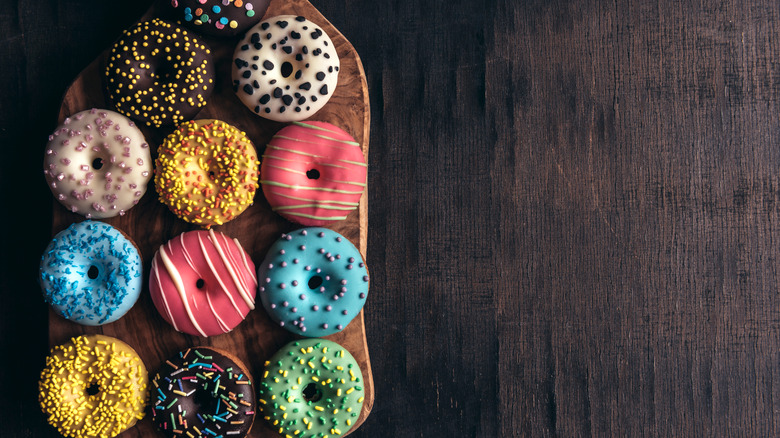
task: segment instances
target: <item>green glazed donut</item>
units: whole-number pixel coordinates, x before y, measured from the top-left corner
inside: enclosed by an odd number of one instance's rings
[[[324,339],[311,338],[292,342],[280,349],[265,365],[259,392],[259,407],[266,421],[282,435],[297,438],[321,438],[342,436],[350,430],[359,416],[365,397],[360,367],[351,354],[338,344]]]

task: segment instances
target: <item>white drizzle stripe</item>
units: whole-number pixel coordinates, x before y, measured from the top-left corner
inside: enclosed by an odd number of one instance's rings
[[[198,323],[192,312],[187,298],[182,280],[178,271],[166,253],[165,245],[163,245],[159,252],[166,269],[173,280],[186,311],[192,323],[196,329],[203,337],[207,336]],[[170,241],[169,243],[166,245],[170,245]]]
[[[296,200],[304,201],[315,202],[319,204],[338,204],[355,207],[360,204],[356,202],[349,202],[333,200],[320,200],[308,198],[297,197],[284,194],[280,192],[271,190],[272,194],[279,196]]]
[[[311,204],[301,204],[286,206],[279,206],[271,208],[274,211],[280,211],[304,208],[316,208],[326,210],[347,211],[347,213],[355,208],[349,207],[342,207],[325,205],[321,205],[316,203]]]
[[[239,316],[243,318],[243,315],[241,310],[238,306],[233,298],[232,293],[224,283],[222,279],[219,275],[216,268],[207,253],[207,250],[204,245],[199,232],[197,236],[198,238],[199,244],[204,257],[214,276],[220,284],[222,290],[228,298]],[[212,245],[214,245],[214,241],[210,238]],[[210,237],[213,232],[210,229]]]
[[[274,186],[286,188],[294,190],[309,190],[331,192],[335,193],[350,194],[362,194],[364,191],[349,191],[337,189],[333,189],[321,187],[314,187],[295,185],[279,183],[275,181],[262,180],[261,183]]]
[[[175,330],[180,331],[174,319],[172,314],[164,292],[163,291],[162,285],[159,273],[160,272],[157,261],[157,257],[154,257],[152,264],[151,269],[155,274],[157,285],[160,292],[159,295],[163,302],[163,306],[166,314],[168,317],[168,321],[170,321],[173,326]]]
[[[244,252],[243,248],[237,239],[234,238],[233,240],[238,247],[240,251],[241,257],[242,255],[242,260],[246,269],[250,274],[250,278],[252,279],[254,287],[252,288],[257,289],[257,284],[256,271],[254,268],[250,267],[248,262],[246,250]],[[254,298],[252,302],[254,305]]]
[[[356,142],[352,142],[339,140],[318,135],[307,133],[307,134],[327,140],[331,142],[343,143],[349,146],[337,145],[339,144],[326,143],[318,141],[308,140],[301,138],[295,138],[277,134],[273,138],[281,139],[303,143],[307,143],[330,147],[336,149],[350,150],[356,147],[360,147],[360,144]]]
[[[226,333],[230,331],[230,329],[228,325],[221,319],[218,313],[214,307],[212,302],[210,298],[210,294],[206,293],[206,297],[209,307],[210,308],[213,315],[217,321],[219,326],[222,331]]]
[[[236,268],[236,269],[240,266],[234,255],[232,251],[228,250],[224,252],[229,260],[231,266]],[[256,290],[256,283],[254,288],[250,288],[246,281],[245,276],[236,274],[242,288],[247,291]],[[221,234],[220,238],[223,240],[223,244],[225,247],[229,247],[230,239],[226,236]],[[254,299],[250,301],[254,304]],[[248,291],[248,295],[251,297]]]
[[[287,148],[280,147],[272,144],[268,144],[267,148],[271,148],[277,150],[284,151],[300,155],[313,157],[318,158],[328,158],[321,155],[311,154]],[[351,164],[363,167],[367,167],[366,163],[362,163],[354,161],[341,159],[335,159],[335,161]]]
[[[266,163],[270,160],[276,160],[292,162],[298,162],[301,160],[297,159],[288,158],[284,158],[277,156],[270,156],[265,154],[261,157],[265,160],[262,162]],[[350,169],[349,167],[328,163],[317,163],[318,166],[323,166],[334,167],[344,169]]]
[[[250,309],[254,309],[254,303],[253,299],[249,295],[249,293],[239,280],[232,265],[229,262],[225,256],[224,252],[221,247],[218,243],[215,235],[213,230],[209,228],[209,235],[225,265],[240,293],[245,302]]]

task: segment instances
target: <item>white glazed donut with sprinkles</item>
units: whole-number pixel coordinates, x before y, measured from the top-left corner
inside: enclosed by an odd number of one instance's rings
[[[265,118],[281,122],[300,121],[308,118],[324,106],[330,98],[337,85],[340,62],[335,47],[326,33],[317,25],[301,16],[284,15],[270,18],[250,29],[235,50],[232,74],[234,90],[242,102],[255,113]]]
[[[147,184],[151,177],[152,165],[150,149],[142,133],[131,120],[115,112],[103,109],[92,109],[80,112],[65,119],[49,138],[44,160],[44,175],[49,186],[57,200],[74,213],[78,213],[88,218],[106,218],[122,215],[129,209],[137,204],[147,189]]]

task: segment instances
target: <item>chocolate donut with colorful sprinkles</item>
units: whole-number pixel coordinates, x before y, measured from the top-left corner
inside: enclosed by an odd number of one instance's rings
[[[197,32],[218,37],[231,37],[240,34],[261,20],[271,0],[162,0],[175,19]]]
[[[253,380],[248,369],[239,359],[228,352],[210,347],[193,347],[179,353],[165,361],[153,379],[150,397],[152,421],[166,437],[245,437],[251,429],[255,418],[256,401]]]

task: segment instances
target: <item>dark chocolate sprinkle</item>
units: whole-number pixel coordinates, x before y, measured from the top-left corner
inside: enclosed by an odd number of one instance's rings
[[[299,22],[303,22],[306,21],[305,17],[301,16],[298,16],[294,19]]]
[[[274,68],[274,64],[270,61],[267,60],[263,62],[263,67],[268,70],[272,70]]]
[[[339,71],[339,67],[334,67],[335,71]]]
[[[249,63],[239,58],[238,58],[234,60],[236,67],[240,68],[245,67],[249,65]]]
[[[260,109],[260,107],[259,106],[255,106],[254,111],[255,113],[259,113]]]
[[[246,70],[242,73],[242,77],[245,78],[249,78],[251,75],[252,74],[250,70]]]
[[[285,53],[290,54],[291,54],[292,51],[292,47],[288,46],[283,46],[282,49]]]
[[[299,89],[305,90],[309,90],[311,88],[311,84],[309,82],[305,82],[299,86]]]
[[[327,53],[326,52],[323,56],[325,57],[323,58],[330,59],[330,55]]]
[[[296,98],[300,98],[302,95],[300,93],[296,92],[294,94],[295,99]]]
[[[252,95],[254,91],[254,90],[250,84],[245,84],[243,88],[243,91],[247,94]]]
[[[288,37],[285,36],[282,40],[279,41],[279,44],[282,45],[286,44],[288,40]]]
[[[253,56],[253,57],[252,59],[256,61],[259,60],[259,56]]]
[[[328,46],[328,42],[325,40],[324,39],[323,44],[324,46]]]
[[[257,64],[252,64],[251,66],[252,70],[258,70],[258,68]]]
[[[261,43],[254,43],[253,45],[256,50],[259,50],[263,48],[261,47],[263,47]]]
[[[311,96],[311,100],[312,102],[316,102],[318,100],[317,97],[318,96]]]
[[[270,108],[265,108],[265,113],[269,113],[271,112]]]
[[[293,39],[300,39],[301,35],[300,33],[296,32],[293,30],[292,32],[291,30],[290,37]]]
[[[315,76],[316,76],[316,79],[320,81],[324,80],[326,76],[324,72],[317,72]],[[245,77],[247,77],[246,75]]]
[[[266,75],[266,71],[262,71],[261,73],[262,75]]]
[[[295,73],[295,79],[300,79],[301,75],[302,77],[302,72],[303,71],[299,70]]]
[[[269,94],[265,94],[259,99],[259,103],[264,105],[268,103],[270,100],[271,96]]]
[[[306,63],[305,66],[305,68],[309,68],[310,67],[309,63]]]
[[[248,49],[250,48],[248,44],[245,44],[241,46],[241,50],[244,51],[250,50]]]
[[[299,106],[300,105],[301,105],[305,103],[306,102],[306,98],[302,96],[302,97],[299,98],[297,102]]]
[[[288,90],[290,89],[290,85],[285,86],[285,89]]]
[[[287,21],[277,21],[276,23],[279,27],[284,29],[285,28],[287,27],[288,23]]]
[[[322,95],[327,95],[328,93],[327,83],[320,88],[319,93]]]
[[[254,80],[252,86],[253,84],[253,87],[257,89],[257,88],[261,87],[260,86],[257,80]]]
[[[328,72],[332,73],[333,72],[333,68],[332,66],[328,68]]]
[[[301,49],[302,53],[304,54],[308,54],[308,48],[305,46],[304,45]]]
[[[274,98],[278,98],[282,97],[283,93],[283,91],[280,87],[276,87],[273,92],[273,96]]]
[[[275,42],[274,44],[272,44],[271,48],[273,49],[271,50],[275,50],[277,49],[277,45]]]
[[[273,85],[277,83],[277,80],[275,79],[271,79],[273,80],[269,81],[269,84]]]
[[[286,110],[286,106],[282,106],[281,108],[280,106],[279,112],[282,113]]]
[[[297,112],[301,112],[301,108],[300,107],[296,107],[295,110]]]
[[[309,105],[308,107],[307,105],[306,110],[309,111],[310,109]]]
[[[254,43],[260,42],[260,34],[256,32],[257,33],[253,33],[250,40],[253,44]]]
[[[303,56],[301,54],[297,54],[295,58],[297,61],[301,61],[303,60]]]
[[[317,56],[321,53],[322,53],[321,49],[318,48],[316,49],[311,53],[315,56]]]
[[[263,30],[267,30],[270,26],[270,24],[266,22],[265,22],[261,24],[261,29]]]
[[[316,31],[311,32],[310,36],[311,36],[312,39],[316,39],[320,37],[321,35],[321,31],[318,29],[314,30]]]
[[[288,95],[284,95],[281,100],[285,103],[284,104],[289,106],[293,101],[293,100],[292,96]]]
[[[272,34],[271,33],[267,33],[266,35],[266,39],[270,40],[272,38]]]

